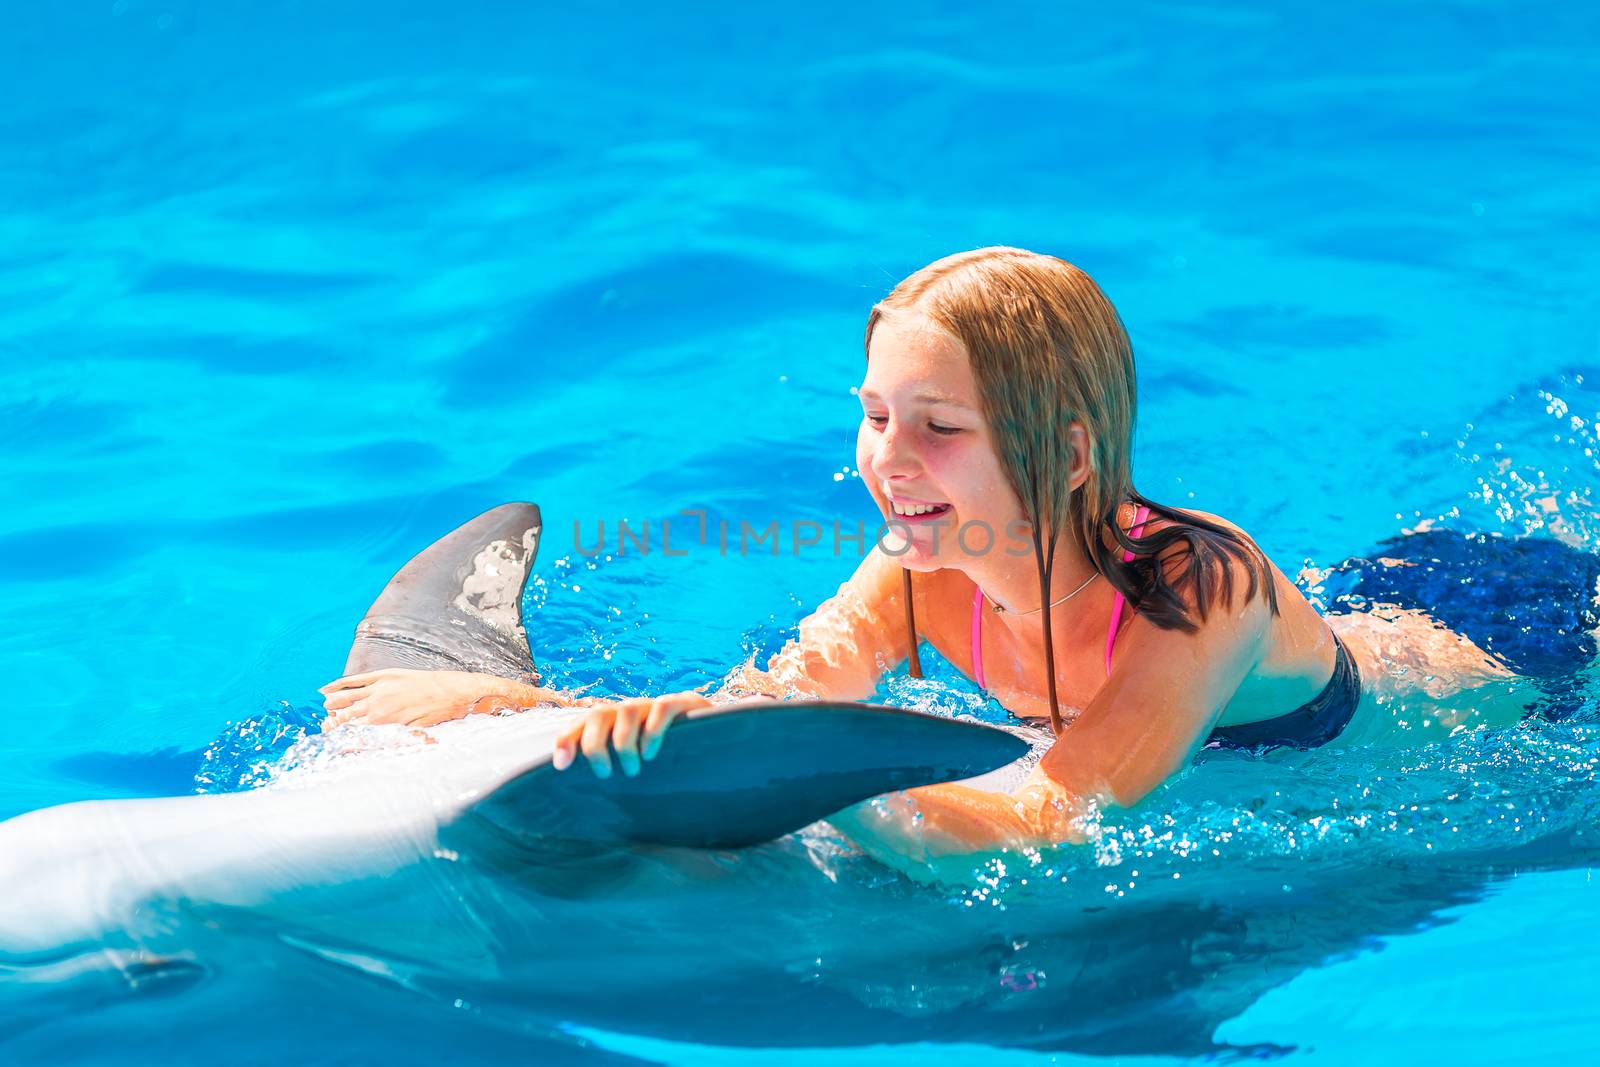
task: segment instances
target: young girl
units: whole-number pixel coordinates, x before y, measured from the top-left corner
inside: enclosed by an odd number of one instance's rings
[[[1506,663],[1395,594],[1372,610],[1322,617],[1240,528],[1217,515],[1160,505],[1134,490],[1130,468],[1136,381],[1130,343],[1117,313],[1089,275],[1058,258],[996,246],[940,259],[901,282],[868,316],[856,467],[892,531],[763,671],[750,664],[732,673],[715,699],[770,695],[855,700],[870,696],[884,674],[909,659],[917,671],[916,642],[925,640],[1014,714],[1050,723],[1058,738],[1017,792],[1006,796],[947,783],[854,808],[830,820],[869,853],[905,871],[949,855],[1083,840],[1085,815],[1095,806],[1133,804],[1187,764],[1200,747],[1319,747],[1399,712],[1455,724],[1470,714],[1517,717],[1524,708]],[[551,701],[553,694],[482,676],[388,671],[335,682],[325,690],[332,721],[433,722],[479,710]],[[710,701],[695,692],[598,704],[560,741],[554,762],[565,769],[580,750],[602,777],[616,764],[630,776],[657,752],[673,717]],[[1364,565],[1380,576],[1398,559]]]

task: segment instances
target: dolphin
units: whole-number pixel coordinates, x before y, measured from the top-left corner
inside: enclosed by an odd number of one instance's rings
[[[459,906],[464,899],[503,900],[505,884],[552,899],[580,899],[610,887],[640,857],[743,848],[782,836],[873,795],[934,782],[971,778],[1019,760],[1030,746],[1006,730],[898,709],[810,701],[726,705],[694,712],[673,726],[676,737],[636,778],[597,779],[584,763],[559,774],[549,764],[555,740],[583,711],[555,707],[453,722],[422,732],[398,727],[354,727],[308,739],[300,765],[264,787],[237,793],[73,803],[28,813],[0,825],[0,967],[41,969],[109,949],[125,960],[168,959],[200,925],[215,930],[249,914],[306,935],[335,934],[347,957],[396,948],[395,928],[408,930],[397,954],[484,962],[491,957],[498,920]],[[509,503],[485,512],[425,549],[397,572],[356,628],[346,673],[393,667],[471,670],[532,681],[537,676],[521,611],[523,590],[537,552],[542,517],[533,504]],[[705,867],[693,856],[677,855],[673,871]]]

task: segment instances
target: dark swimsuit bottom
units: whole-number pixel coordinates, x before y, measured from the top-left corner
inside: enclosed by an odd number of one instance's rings
[[[1341,640],[1335,633],[1336,659],[1331,677],[1318,696],[1290,712],[1269,719],[1213,729],[1204,748],[1247,749],[1290,747],[1306,749],[1321,746],[1337,737],[1353,716],[1361,696],[1361,683],[1359,671]]]

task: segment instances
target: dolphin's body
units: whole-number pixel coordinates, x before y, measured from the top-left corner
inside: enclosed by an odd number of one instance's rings
[[[510,917],[494,910],[510,896],[583,897],[609,884],[640,854],[670,855],[650,846],[738,847],[774,838],[880,792],[983,773],[1025,754],[1027,745],[1004,731],[891,709],[797,703],[778,707],[709,709],[673,726],[675,738],[637,778],[596,779],[583,764],[559,775],[548,767],[554,739],[580,712],[550,707],[512,716],[478,716],[423,732],[387,727],[335,732],[321,739],[322,752],[268,787],[240,793],[76,803],[25,814],[0,825],[0,964],[38,969],[108,948],[130,959],[184,951],[197,927],[226,927],[233,915],[267,916],[279,931],[334,933],[350,953],[383,951],[443,965],[486,960]],[[535,673],[520,614],[521,595],[538,546],[539,511],[530,504],[507,504],[483,514],[419,554],[391,581],[357,629],[346,672],[398,667],[474,670],[527,679]],[[684,854],[668,865],[695,867],[700,861]]]

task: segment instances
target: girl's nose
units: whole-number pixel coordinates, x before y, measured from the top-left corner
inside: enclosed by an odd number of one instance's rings
[[[903,437],[896,423],[891,420],[879,436],[873,455],[873,472],[882,479],[890,479],[897,476],[908,476],[918,472],[920,465],[914,449]]]

